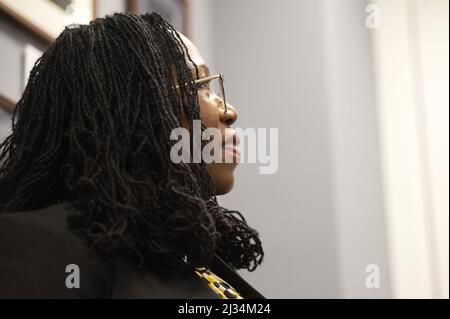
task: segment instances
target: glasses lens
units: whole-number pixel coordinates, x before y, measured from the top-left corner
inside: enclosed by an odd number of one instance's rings
[[[211,81],[210,86],[211,91],[218,97],[218,107],[225,111],[226,111],[225,97],[224,92],[223,77],[220,73],[215,79]]]
[[[218,107],[225,111],[226,112],[227,111],[225,94],[224,83],[224,79],[222,74],[219,74],[207,82],[202,82],[204,83],[199,84],[199,87],[208,90],[218,98]]]

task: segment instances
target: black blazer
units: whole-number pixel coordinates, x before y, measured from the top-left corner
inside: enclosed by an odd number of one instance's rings
[[[68,203],[60,203],[39,210],[16,213],[0,214],[0,298],[177,298],[181,299],[202,298],[219,298],[194,272],[183,279],[172,280],[150,272],[137,273],[127,261],[106,262],[100,261],[93,263],[88,261],[88,247],[84,240],[69,230],[67,223],[68,209]],[[231,268],[216,255],[210,269],[236,289],[244,298],[251,299],[265,298],[251,286]],[[66,272],[66,267],[70,264],[75,264],[79,266],[80,274],[80,287],[68,289],[65,281],[72,271]]]

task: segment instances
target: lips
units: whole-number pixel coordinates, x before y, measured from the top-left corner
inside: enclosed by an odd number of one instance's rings
[[[226,134],[229,135],[227,139],[224,141],[223,146],[227,147],[234,146],[236,147],[240,145],[240,140],[239,136],[235,130],[234,129],[232,134]]]
[[[240,140],[239,136],[236,131],[233,130],[232,134],[227,133],[228,137],[223,144],[223,148],[227,151],[231,152],[233,155],[233,157],[237,159],[240,158],[240,153],[238,149],[239,143],[240,145]]]

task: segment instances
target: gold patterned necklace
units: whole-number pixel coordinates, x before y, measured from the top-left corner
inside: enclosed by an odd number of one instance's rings
[[[221,299],[243,299],[243,297],[230,285],[218,276],[208,269],[204,267],[194,269],[195,273],[206,282],[209,287],[218,295],[219,295]]]

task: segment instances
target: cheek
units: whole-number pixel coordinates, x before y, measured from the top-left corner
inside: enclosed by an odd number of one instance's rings
[[[200,111],[200,115],[203,123],[208,127],[213,127],[218,128],[219,124],[219,109],[214,102],[209,99],[210,98],[200,96],[199,99]]]

